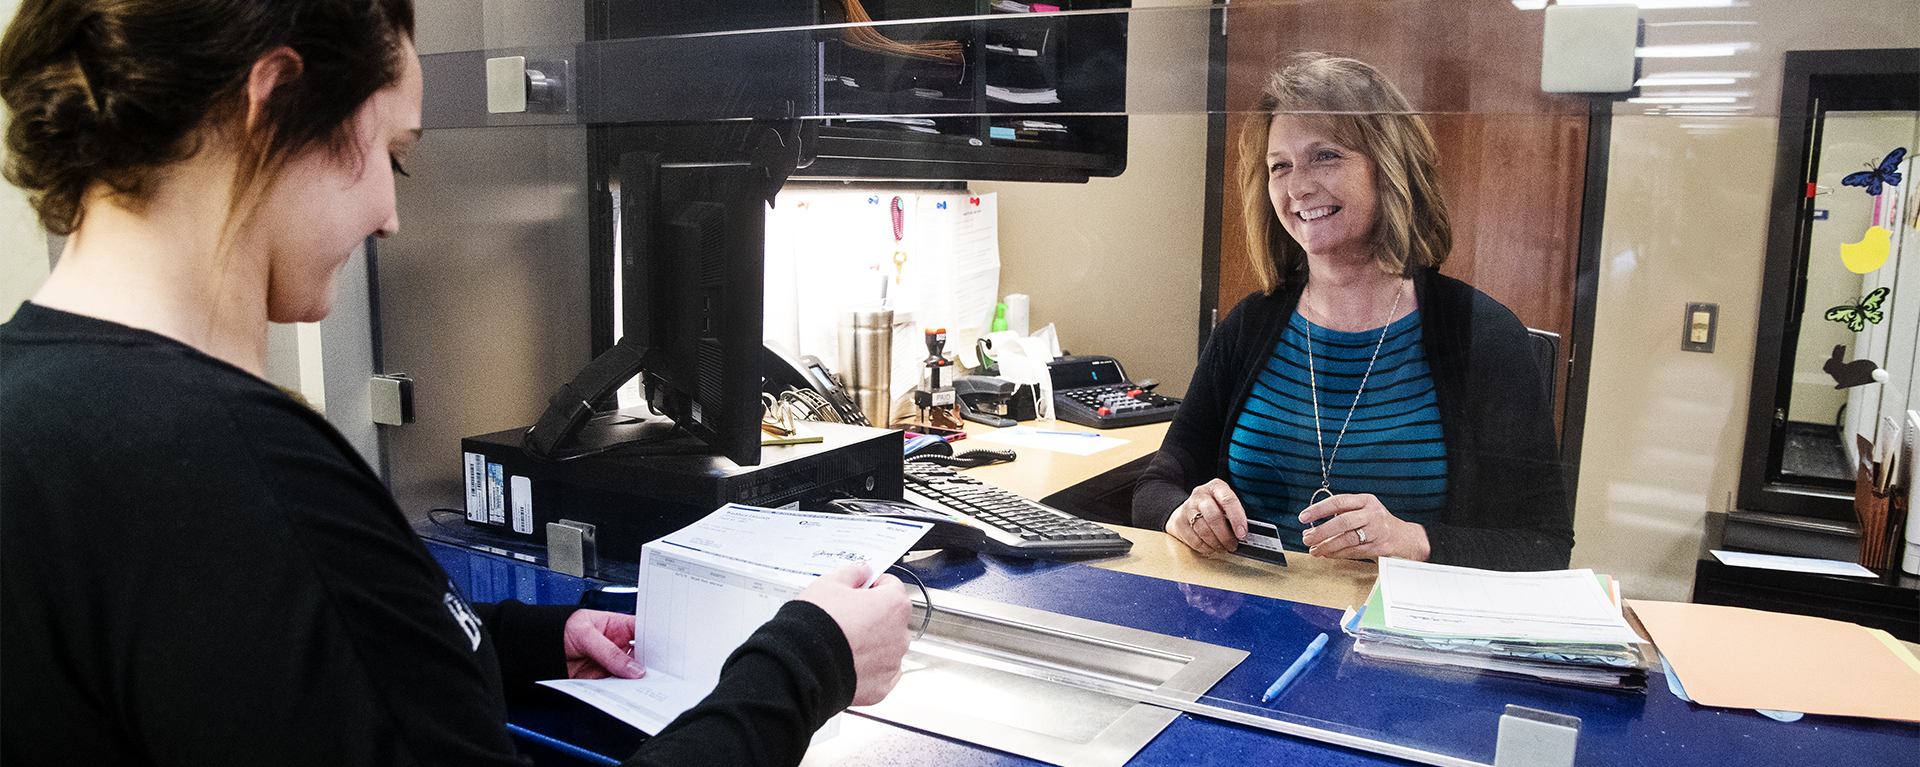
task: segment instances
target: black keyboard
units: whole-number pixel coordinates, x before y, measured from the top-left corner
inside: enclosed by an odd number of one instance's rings
[[[1107,528],[964,475],[949,467],[910,461],[904,464],[904,495],[908,502],[969,518],[986,533],[985,552],[1033,558],[1066,559],[1121,555],[1130,551],[1131,542]]]
[[[1055,391],[1056,419],[1100,429],[1134,426],[1171,420],[1178,410],[1181,400],[1144,391],[1136,396],[1129,393],[1135,390],[1133,383],[1124,382],[1119,384],[1092,386]]]

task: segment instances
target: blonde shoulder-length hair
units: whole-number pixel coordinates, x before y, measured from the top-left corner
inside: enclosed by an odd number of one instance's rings
[[[1255,277],[1268,294],[1306,275],[1306,254],[1281,225],[1270,200],[1265,159],[1272,120],[1276,114],[1294,115],[1338,144],[1361,153],[1374,161],[1379,214],[1371,235],[1377,261],[1385,273],[1411,276],[1417,268],[1441,266],[1452,248],[1452,229],[1437,178],[1438,151],[1431,133],[1400,91],[1377,69],[1363,61],[1320,53],[1294,54],[1270,75],[1258,105],[1259,114],[1248,120],[1240,141],[1240,178],[1249,257]]]

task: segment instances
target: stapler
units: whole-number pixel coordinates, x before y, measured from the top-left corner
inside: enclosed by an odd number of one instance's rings
[[[974,375],[958,377],[952,381],[963,418],[998,428],[1012,427],[1022,420],[1031,420],[1036,417],[1033,385],[1015,383],[1001,378]]]

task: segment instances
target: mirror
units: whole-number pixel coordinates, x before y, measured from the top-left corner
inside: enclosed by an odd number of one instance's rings
[[[1914,397],[1916,328],[1920,321],[1920,206],[1915,205],[1914,151],[1920,148],[1920,49],[1788,52],[1784,74],[1778,161],[1768,237],[1768,250],[1738,508],[1851,523],[1858,436],[1875,437],[1882,416],[1901,422],[1903,412],[1920,406]]]

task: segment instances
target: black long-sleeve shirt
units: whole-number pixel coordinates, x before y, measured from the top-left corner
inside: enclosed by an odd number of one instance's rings
[[[466,604],[376,477],[325,419],[248,373],[163,336],[28,303],[0,331],[0,720],[0,756],[8,764],[524,765],[505,730],[506,694],[538,679],[565,676],[560,633],[571,608]],[[834,621],[812,604],[792,603],[730,658],[717,693],[646,744],[634,764],[791,764],[798,761],[814,728],[851,701],[855,682],[850,649]]]
[[[1466,283],[1423,269],[1414,279],[1427,362],[1432,373],[1446,447],[1448,497],[1439,520],[1426,525],[1432,562],[1506,570],[1560,569],[1568,566],[1573,542],[1572,515],[1542,376],[1528,347],[1525,328],[1510,310]],[[1135,525],[1159,530],[1194,487],[1217,477],[1226,478],[1226,444],[1259,370],[1273,353],[1279,334],[1298,305],[1299,285],[1268,295],[1256,292],[1240,302],[1217,326],[1202,355],[1183,404],[1135,490],[1133,516]]]

